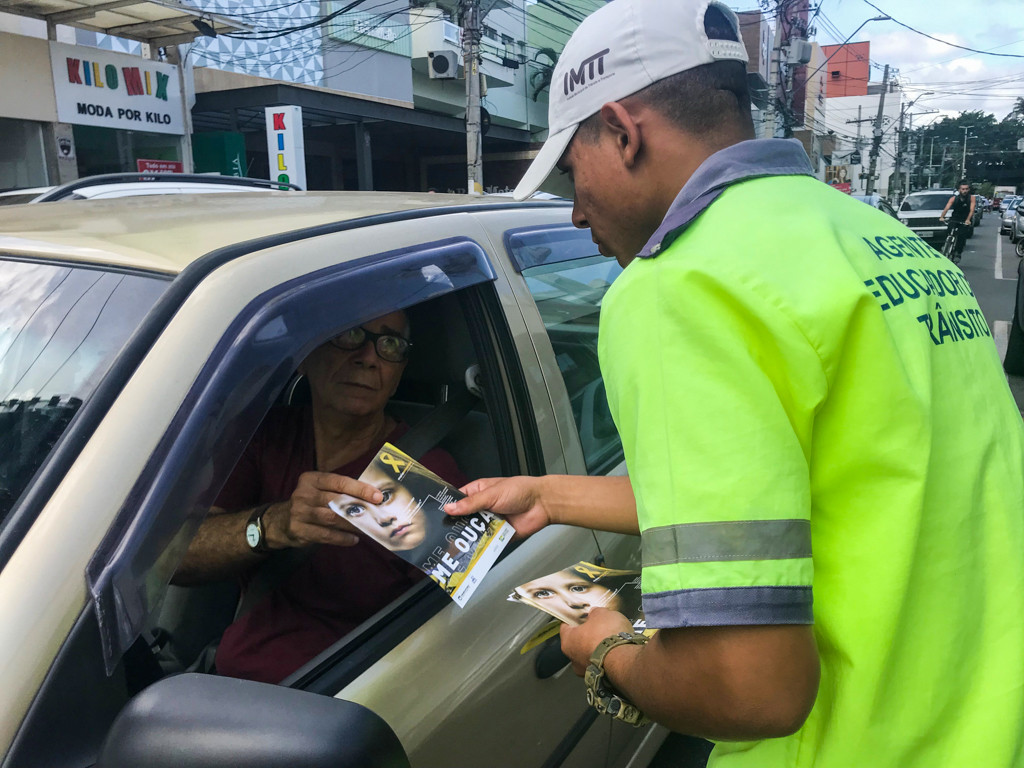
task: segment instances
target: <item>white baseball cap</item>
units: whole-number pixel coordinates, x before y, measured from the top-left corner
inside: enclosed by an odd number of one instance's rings
[[[569,39],[554,68],[549,93],[549,136],[513,193],[516,200],[527,199],[544,184],[545,190],[571,196],[571,184],[556,178],[545,184],[573,137],[580,123],[599,111],[604,104],[625,98],[668,76],[720,60],[749,61],[740,35],[738,18],[732,10],[717,0],[612,0],[584,20]],[[712,6],[718,8],[735,29],[738,41],[708,39],[704,24],[705,12]]]

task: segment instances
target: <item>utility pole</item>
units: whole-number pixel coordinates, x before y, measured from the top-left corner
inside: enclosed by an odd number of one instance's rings
[[[467,149],[467,193],[471,195],[479,195],[483,193],[482,159],[481,110],[480,99],[479,48],[482,35],[479,0],[461,0],[461,18],[463,33],[464,70],[466,81],[466,127]]]
[[[964,139],[963,154],[962,158],[960,179],[963,179],[967,177],[966,170],[966,165],[967,143],[969,130],[975,126],[971,125],[963,128],[965,134]]]
[[[797,88],[806,89],[806,78],[796,79],[796,68],[806,65],[806,58],[802,58],[799,54],[807,52],[806,40],[809,0],[777,0],[776,7],[777,30],[782,33],[778,52],[780,69],[785,60],[785,75],[782,79],[782,97],[780,101],[781,125],[776,127],[775,136],[792,137],[793,128],[797,125],[794,102]],[[794,49],[794,40],[799,44],[799,48]],[[801,100],[801,109],[805,107]]]
[[[847,120],[846,124],[856,124],[856,130],[855,149],[857,153],[857,157],[861,158],[862,141],[861,136],[861,124],[865,122],[872,122],[875,118],[862,118],[862,105],[858,105],[858,118],[855,120]],[[857,164],[860,169],[858,175],[858,179],[864,183],[866,193],[868,174],[864,172],[864,167],[863,160],[859,159]]]
[[[873,194],[875,189],[874,181],[882,135],[882,123],[886,91],[888,87],[889,65],[885,65],[883,76],[882,89],[879,101],[879,106],[873,130],[873,140],[870,152],[870,162],[866,190],[867,195]]]
[[[780,137],[779,124],[782,114],[781,68],[783,39],[782,25],[778,20],[783,9],[784,0],[776,0],[775,16],[777,20],[773,34],[772,48],[769,58],[768,84],[770,97],[766,111],[765,119],[761,134],[763,138]]]
[[[903,188],[903,169],[902,167],[904,158],[903,145],[905,136],[904,127],[905,122],[906,108],[904,108],[900,114],[896,137],[897,141],[895,165],[895,169],[896,183],[895,187],[897,195]]]

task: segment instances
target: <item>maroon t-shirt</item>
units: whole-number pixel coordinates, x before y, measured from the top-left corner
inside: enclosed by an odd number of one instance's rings
[[[217,649],[216,667],[219,674],[276,684],[426,576],[364,535],[352,548],[321,545],[278,587],[226,630]],[[279,408],[269,412],[217,499],[216,506],[232,511],[289,499],[301,474],[316,468],[314,433],[310,408]],[[443,450],[433,449],[419,460],[428,468],[457,487],[467,482],[452,457]],[[376,454],[376,448],[333,472],[358,478]],[[386,439],[396,442],[409,428],[401,424]]]

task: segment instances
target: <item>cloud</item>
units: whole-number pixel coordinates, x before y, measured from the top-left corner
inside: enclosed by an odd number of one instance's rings
[[[1014,70],[1002,65],[998,59],[962,51],[946,43],[977,48],[976,42],[960,34],[936,34],[943,42],[928,39],[910,31],[901,29],[888,31],[873,37],[871,41],[871,60],[878,63],[887,63],[899,70],[898,80],[906,86],[909,95],[935,91],[933,96],[922,97],[921,105],[942,110],[943,114],[954,114],[969,110],[981,110],[995,114],[999,120],[1008,112],[1013,100],[1006,95],[1012,86],[1001,86],[998,80],[1012,74]]]

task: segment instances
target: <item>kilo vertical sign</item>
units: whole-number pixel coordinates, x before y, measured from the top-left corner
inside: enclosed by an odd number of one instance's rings
[[[295,184],[302,189],[306,189],[306,179],[302,119],[300,106],[289,106],[265,107],[269,166],[269,178],[273,181]]]

